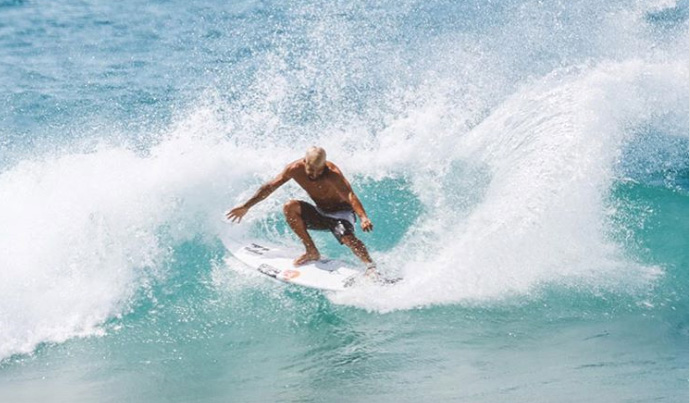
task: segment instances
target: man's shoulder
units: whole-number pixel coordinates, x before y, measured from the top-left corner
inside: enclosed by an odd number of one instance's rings
[[[342,175],[342,173],[338,166],[333,163],[329,161],[326,161],[326,165],[330,171],[339,175]]]
[[[285,168],[285,172],[291,174],[291,175],[301,169],[304,169],[304,163],[303,159],[299,159],[294,161],[287,164]]]
[[[341,183],[346,182],[346,180],[344,175],[340,169],[334,164],[330,162],[327,162],[328,172],[328,176],[329,180],[335,181],[337,183]]]

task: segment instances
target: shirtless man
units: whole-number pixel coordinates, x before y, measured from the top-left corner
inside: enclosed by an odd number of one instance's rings
[[[288,164],[278,176],[261,186],[257,192],[245,203],[230,210],[226,215],[228,219],[239,223],[250,208],[267,197],[290,179],[295,180],[308,194],[316,205],[300,200],[289,200],[284,204],[283,209],[287,222],[304,244],[306,253],[294,260],[294,265],[297,266],[320,259],[320,254],[307,230],[330,230],[339,242],[349,247],[357,257],[365,263],[367,268],[366,275],[377,275],[376,267],[365,246],[354,234],[355,213],[360,218],[362,231],[368,232],[373,230],[373,225],[367,216],[361,203],[342,173],[336,165],[326,160],[326,151],[318,147],[310,147],[304,158]]]

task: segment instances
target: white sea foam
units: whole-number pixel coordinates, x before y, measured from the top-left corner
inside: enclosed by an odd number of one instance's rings
[[[165,275],[162,269],[172,246],[180,240],[202,234],[209,234],[229,202],[227,193],[236,192],[251,172],[240,167],[253,167],[266,161],[267,155],[259,156],[249,164],[251,149],[240,152],[230,143],[222,145],[190,135],[184,138],[169,137],[144,156],[122,147],[108,147],[85,153],[72,153],[23,162],[0,174],[0,244],[2,248],[0,261],[0,358],[15,353],[29,352],[40,342],[61,341],[73,336],[93,334],[105,319],[124,313],[134,293],[154,278]]]
[[[625,257],[620,248],[606,237],[606,195],[616,175],[615,168],[623,146],[631,135],[628,129],[670,111],[680,115],[687,98],[683,85],[689,74],[682,64],[648,64],[638,60],[625,63],[606,63],[599,66],[554,74],[509,98],[478,126],[445,145],[448,161],[462,161],[464,165],[478,167],[473,174],[490,177],[482,186],[464,187],[461,191],[478,192],[480,199],[467,213],[453,211],[457,204],[452,195],[457,190],[441,187],[425,174],[414,175],[419,191],[430,193],[425,196],[427,212],[399,246],[381,259],[390,267],[401,267],[406,281],[398,286],[384,290],[365,289],[335,296],[333,300],[373,309],[389,310],[437,303],[472,302],[524,294],[545,283],[585,284],[596,287],[613,284],[623,288],[645,283],[660,273],[657,268],[643,267]],[[451,169],[431,176],[438,178],[460,174]]]

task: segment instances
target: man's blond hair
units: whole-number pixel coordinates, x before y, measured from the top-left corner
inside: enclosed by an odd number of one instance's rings
[[[305,157],[305,161],[311,165],[319,167],[323,166],[326,162],[326,152],[322,147],[311,146],[307,151]]]

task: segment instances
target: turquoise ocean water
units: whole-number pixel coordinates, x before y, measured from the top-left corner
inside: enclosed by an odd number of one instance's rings
[[[62,401],[67,402],[247,401],[688,402],[688,1],[306,1],[44,1],[0,0],[0,402]],[[223,223],[223,211],[241,202],[313,143],[323,146],[352,182],[376,228],[370,235],[359,232],[383,271],[406,278],[394,287],[365,286],[335,295],[277,284],[258,277],[232,258],[219,239],[223,236],[296,244],[280,213],[282,202],[306,196],[291,183],[251,210],[240,226]],[[324,255],[355,261],[328,233],[314,236]]]

